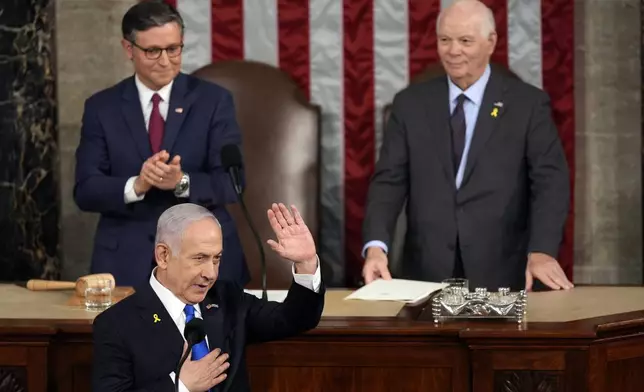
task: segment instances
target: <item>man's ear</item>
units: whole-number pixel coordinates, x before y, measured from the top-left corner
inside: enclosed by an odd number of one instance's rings
[[[123,38],[121,41],[122,46],[126,56],[130,61],[133,60],[133,47],[132,43],[127,40]]]
[[[492,32],[489,37],[488,40],[490,44],[490,52],[489,50],[490,55],[494,52],[498,40],[498,36],[496,32]]]
[[[167,269],[169,262],[172,256],[171,250],[166,244],[162,243],[158,243],[155,247],[155,259],[157,266],[161,269]]]

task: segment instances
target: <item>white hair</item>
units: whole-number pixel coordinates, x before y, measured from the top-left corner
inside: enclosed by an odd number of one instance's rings
[[[496,32],[496,26],[493,11],[486,5],[478,0],[454,0],[449,6],[442,9],[438,16],[436,26],[436,32],[438,35],[441,20],[445,12],[455,7],[469,6],[473,13],[480,18],[481,24],[481,35],[487,39],[491,34]]]
[[[158,220],[156,234],[155,244],[163,243],[167,245],[175,254],[179,253],[184,232],[191,224],[204,219],[212,219],[221,227],[219,222],[211,211],[202,206],[190,203],[182,203],[171,207],[164,211]]]

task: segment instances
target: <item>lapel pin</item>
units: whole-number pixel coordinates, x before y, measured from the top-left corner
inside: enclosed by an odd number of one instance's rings
[[[212,308],[218,308],[218,305],[216,304],[207,304],[206,307],[207,310],[210,310]]]
[[[161,321],[158,315],[159,314],[155,314],[153,315],[154,323],[160,322]]]
[[[503,102],[499,101],[497,102],[496,103],[495,101],[494,106],[501,108],[503,107]]]
[[[496,107],[492,109],[491,116],[496,118],[498,115],[498,111],[500,110]]]
[[[183,108],[177,108],[176,107],[175,112],[180,114],[183,113]]]

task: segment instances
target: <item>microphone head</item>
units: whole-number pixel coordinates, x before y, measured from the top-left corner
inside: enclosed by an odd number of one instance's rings
[[[187,342],[189,347],[190,347],[200,341],[204,340],[206,334],[203,320],[195,317],[191,321],[186,324],[184,332],[184,336]]]
[[[227,170],[232,167],[242,167],[242,157],[239,149],[237,145],[233,144],[228,144],[223,146],[221,156],[223,166]]]

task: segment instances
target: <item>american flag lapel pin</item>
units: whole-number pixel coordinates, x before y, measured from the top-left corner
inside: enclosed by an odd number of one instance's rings
[[[183,113],[183,108],[179,108],[181,107],[177,108],[176,107],[175,112],[180,114]]]
[[[207,310],[210,310],[212,308],[218,308],[218,305],[216,304],[207,304],[206,307]]]

